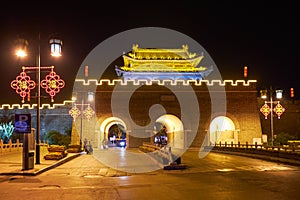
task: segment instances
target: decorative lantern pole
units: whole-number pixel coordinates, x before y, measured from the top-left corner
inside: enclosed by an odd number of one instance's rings
[[[84,103],[84,98],[82,95],[81,99],[81,103],[76,103],[74,103],[72,108],[69,111],[69,113],[73,119],[74,122],[80,115],[80,142],[81,150],[85,149],[84,148],[83,143],[83,116],[85,116],[85,118],[89,120],[94,116],[95,112],[92,108],[90,103]],[[88,92],[88,102],[90,102],[94,101],[94,93],[92,92]],[[73,96],[72,99],[75,102],[76,102],[77,98],[78,97]],[[77,105],[81,107],[81,109],[78,109]],[[85,108],[84,110],[84,106],[88,106]]]
[[[26,95],[29,102],[30,98],[30,91],[36,87],[37,87],[37,119],[36,142],[36,164],[40,164],[40,118],[41,96],[41,86],[49,94],[51,98],[51,102],[55,101],[54,100],[54,96],[65,86],[65,82],[54,72],[54,66],[48,66],[42,67],[41,64],[40,47],[40,43],[38,46],[37,62],[37,66],[31,67],[22,67],[22,71],[19,76],[15,77],[17,78],[11,82],[11,87],[16,90],[16,91],[22,98],[22,103],[24,103]],[[62,41],[59,39],[50,39],[49,42],[50,43],[51,55],[57,57],[61,57],[61,51]],[[17,49],[16,54],[17,56],[22,57],[27,56],[26,49],[27,51],[28,41],[21,39],[21,46]],[[37,74],[37,84],[25,72],[31,70],[29,71],[36,70]],[[46,70],[50,71],[48,75],[41,82],[41,70]],[[39,40],[40,42],[40,35]]]
[[[280,103],[280,101],[273,101],[273,93],[274,91],[271,86],[269,91],[270,95],[270,101],[265,101],[265,104],[260,108],[260,112],[265,116],[265,119],[267,119],[267,117],[270,113],[270,117],[271,135],[271,146],[273,146],[274,141],[274,137],[273,118],[273,113],[274,111],[277,116],[279,120],[281,116],[285,110],[285,109]],[[266,99],[267,97],[267,90],[261,90],[260,93],[261,93],[261,97],[262,99]],[[282,90],[275,90],[276,92],[276,97],[277,99],[281,99],[282,97]],[[274,106],[273,108],[273,104],[276,104],[275,108]],[[268,105],[269,103],[270,105],[270,106]]]

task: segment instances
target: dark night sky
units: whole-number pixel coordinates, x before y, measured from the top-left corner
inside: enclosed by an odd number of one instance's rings
[[[0,104],[9,103],[20,103],[21,99],[10,86],[10,82],[21,72],[21,65],[35,65],[34,56],[30,59],[21,61],[16,59],[13,54],[14,41],[19,37],[27,38],[32,43],[37,43],[38,33],[41,37],[41,65],[47,65],[54,64],[56,71],[66,83],[66,87],[57,95],[56,99],[70,99],[74,80],[81,63],[93,48],[106,39],[114,35],[127,30],[142,27],[161,27],[176,30],[194,39],[208,52],[220,71],[223,79],[243,79],[243,66],[248,66],[249,79],[256,79],[258,83],[258,89],[271,86],[284,89],[284,95],[288,97],[290,86],[295,88],[296,98],[300,98],[300,81],[297,71],[298,62],[297,58],[299,51],[296,47],[299,43],[299,12],[296,5],[288,4],[269,5],[265,3],[252,1],[238,5],[230,2],[222,3],[204,3],[204,1],[189,1],[167,1],[163,3],[159,1],[129,1],[121,3],[113,2],[104,5],[100,1],[93,4],[71,4],[54,2],[50,5],[44,2],[39,5],[31,3],[22,3],[17,6],[9,5],[1,5],[0,20],[0,67],[1,87]],[[54,34],[58,35],[64,40],[63,57],[56,61],[51,60],[47,53],[48,38]]]

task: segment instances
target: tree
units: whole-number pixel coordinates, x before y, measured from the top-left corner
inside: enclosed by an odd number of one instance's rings
[[[2,139],[4,143],[8,143],[8,142],[10,139],[14,131],[14,124],[13,126],[12,121],[11,121],[7,123],[0,123],[0,139]]]

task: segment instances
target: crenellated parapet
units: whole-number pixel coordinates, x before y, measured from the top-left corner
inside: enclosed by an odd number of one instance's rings
[[[4,110],[6,109],[10,110],[17,109],[19,110],[28,109],[30,110],[35,109],[37,108],[37,104],[3,104],[1,105],[0,106],[0,110]],[[51,109],[49,110],[55,109],[60,107],[64,107],[71,106],[73,101],[71,100],[66,100],[62,103],[48,104],[42,104],[40,108],[41,109]]]
[[[96,90],[96,88],[100,86],[103,89],[111,90],[115,86],[125,86],[124,89],[128,86],[166,86],[174,88],[178,87],[182,88],[182,86],[192,86],[195,90],[203,88],[208,88],[206,89],[213,90],[221,87],[226,89],[225,90],[229,92],[232,90],[236,91],[237,90],[249,91],[250,90],[256,91],[256,80],[198,80],[200,81],[192,80],[136,80],[132,80],[112,79],[114,80],[106,79],[102,79],[98,80],[94,79],[75,79],[75,86],[79,90]],[[0,110],[11,109],[36,109],[37,104],[0,104]],[[73,102],[72,100],[66,100],[62,103],[48,104],[42,104],[40,109],[53,109],[61,107],[71,106]]]
[[[115,79],[111,80],[107,79],[99,79],[101,80],[93,79],[87,79],[89,80],[81,79],[76,79],[74,83],[79,84],[85,86],[93,86],[108,85],[112,86],[117,85],[125,85],[123,86],[132,85],[137,85],[135,86],[144,85],[162,85],[160,86],[170,85],[177,86],[175,85],[198,86],[203,86],[201,85],[210,86],[255,86],[255,85],[257,81],[255,80],[202,80],[198,80],[200,81],[192,80],[129,80]]]
[[[113,79],[115,80],[103,79],[99,80],[93,79],[86,80],[82,79],[75,79],[75,90],[80,91],[86,91],[107,90],[111,90],[117,86],[120,89],[126,90],[126,89],[130,90],[129,86],[137,87],[146,86],[152,87],[156,86],[162,86],[167,87],[178,90],[176,89],[184,90],[191,87],[196,91],[205,90],[213,91],[222,89],[222,91],[226,90],[227,92],[234,91],[251,91],[256,92],[257,88],[256,87],[256,80],[198,80],[200,81],[192,80],[131,80]]]

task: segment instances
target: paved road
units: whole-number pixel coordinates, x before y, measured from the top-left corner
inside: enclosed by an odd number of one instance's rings
[[[133,169],[141,169],[141,165],[134,163],[128,164],[125,171],[120,171],[119,168],[115,169],[99,162],[97,156],[89,155],[82,155],[55,168],[33,177],[23,176],[10,176],[0,177],[0,183],[1,199],[57,199],[99,199],[108,200],[120,199],[124,200],[147,199],[230,199],[270,199],[274,200],[279,199],[299,199],[300,173],[300,167],[270,162],[257,159],[226,154],[210,153],[203,159],[198,159],[198,151],[188,151],[182,157],[182,163],[186,164],[188,168],[184,170],[166,170],[160,169],[143,173],[134,170],[128,171],[128,168]],[[125,154],[118,150],[110,154],[113,156]],[[150,158],[145,166],[154,164]],[[121,157],[114,159],[122,161],[122,155]],[[127,162],[123,159],[123,165]]]

